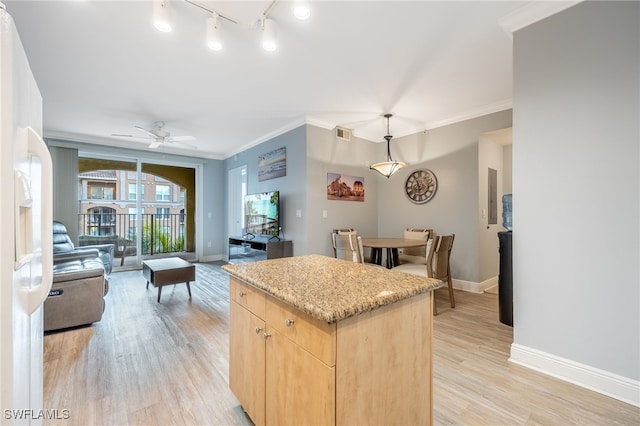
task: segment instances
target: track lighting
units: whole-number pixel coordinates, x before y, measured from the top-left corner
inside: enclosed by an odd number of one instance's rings
[[[308,19],[310,16],[310,10],[307,2],[303,0],[299,0],[295,2],[294,7],[294,12],[293,10],[294,15],[297,19],[304,20]]]
[[[169,4],[168,0],[154,0],[154,25],[156,29],[162,32],[170,32],[172,29],[171,24]]]
[[[274,7],[280,0],[272,0],[269,5],[262,13],[257,20],[250,22],[241,22],[225,14],[215,11],[195,0],[181,0],[186,3],[198,8],[209,13],[205,23],[206,28],[207,46],[214,51],[218,51],[223,49],[223,45],[219,25],[221,19],[230,23],[253,29],[259,28],[261,33],[261,41],[263,49],[267,51],[273,51],[277,50],[276,30],[276,22],[268,17]],[[154,26],[160,31],[169,33],[172,29],[171,25],[170,0],[153,0],[154,14],[153,18]],[[309,18],[310,14],[307,0],[295,0],[294,14],[297,18],[303,20]]]
[[[218,25],[218,13],[213,13],[211,17],[207,18],[206,23],[207,40],[207,44],[209,48],[215,51],[220,51],[223,46],[221,41],[220,36]]]
[[[261,20],[262,22],[262,46],[264,50],[269,51],[274,51],[277,49],[275,29],[275,21],[274,21],[263,16]]]

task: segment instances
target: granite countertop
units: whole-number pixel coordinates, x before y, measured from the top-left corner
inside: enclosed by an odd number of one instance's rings
[[[332,323],[364,312],[442,287],[444,283],[440,280],[399,272],[368,264],[360,264],[321,255],[307,255],[254,262],[224,265],[222,269],[231,275],[240,279],[284,302],[320,320]]]

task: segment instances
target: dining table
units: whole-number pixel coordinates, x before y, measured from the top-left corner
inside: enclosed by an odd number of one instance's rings
[[[398,265],[398,248],[405,248],[426,246],[426,240],[386,237],[362,237],[362,243],[363,247],[368,247],[372,249],[372,262],[381,265],[382,263],[382,250],[386,248],[386,267],[390,269]]]

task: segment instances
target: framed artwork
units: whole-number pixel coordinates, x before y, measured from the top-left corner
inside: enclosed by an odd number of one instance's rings
[[[327,172],[327,199],[330,200],[357,201],[364,202],[365,191],[364,177],[346,175],[338,173],[333,173]]]
[[[258,156],[258,180],[263,181],[280,177],[286,176],[286,147],[283,147]]]

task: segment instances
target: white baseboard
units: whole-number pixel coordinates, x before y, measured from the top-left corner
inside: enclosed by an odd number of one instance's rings
[[[199,262],[210,262],[222,260],[227,260],[227,256],[226,255],[218,254],[217,255],[213,255],[203,256],[200,258]]]
[[[498,284],[498,277],[496,276],[482,282],[474,282],[456,279],[452,279],[452,284],[455,290],[456,289],[479,294],[484,292],[487,289]]]
[[[640,407],[640,381],[631,379],[609,372],[521,345],[513,343],[511,347],[511,354],[509,361],[594,391],[611,397],[632,405]]]

